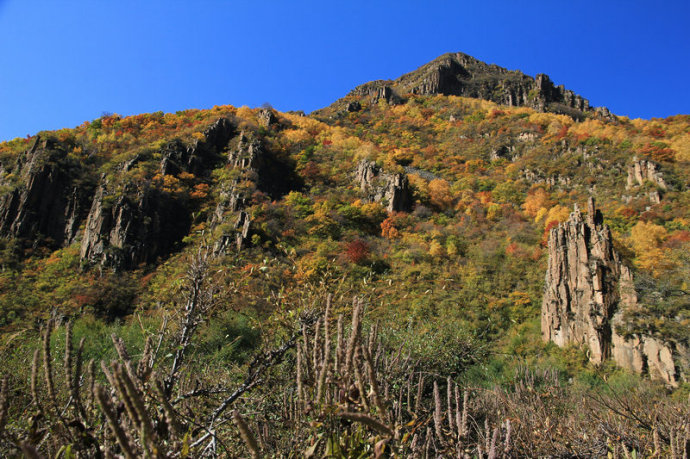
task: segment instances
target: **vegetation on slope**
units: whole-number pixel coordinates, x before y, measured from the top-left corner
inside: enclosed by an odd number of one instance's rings
[[[649,120],[573,118],[455,96],[412,96],[401,106],[359,98],[360,110],[351,112],[320,111],[318,117],[274,112],[276,123],[262,123],[262,110],[230,107],[131,116],[108,115],[75,128],[37,134],[57,141],[79,167],[85,181],[143,184],[173,198],[189,222],[190,232],[158,260],[122,272],[82,260],[79,239],[61,248],[43,237],[2,239],[0,283],[0,318],[9,385],[23,403],[12,403],[6,439],[22,439],[38,404],[55,403],[50,392],[31,402],[29,360],[39,329],[69,319],[85,338],[83,359],[110,360],[115,354],[107,342],[110,329],[127,339],[130,356],[142,355],[145,336],[155,338],[162,326],[165,338],[154,368],[161,378],[170,371],[185,313],[183,298],[190,257],[202,246],[211,246],[232,228],[211,224],[225,185],[236,180],[248,200],[244,210],[252,217],[252,233],[245,248],[213,257],[209,278],[215,305],[200,318],[174,397],[199,388],[206,396],[179,411],[203,420],[224,396],[213,392],[238,387],[255,365],[251,357],[260,346],[278,350],[298,327],[298,318],[312,313],[330,291],[343,313],[351,314],[343,299],[358,296],[367,303],[367,328],[378,322],[383,355],[375,365],[359,354],[364,385],[386,384],[381,407],[361,394],[340,407],[336,391],[350,391],[344,371],[331,374],[329,399],[307,402],[295,393],[296,353],[290,348],[263,381],[267,388],[244,392],[237,409],[250,420],[251,430],[261,429],[261,449],[269,453],[340,448],[345,451],[388,445],[387,451],[408,455],[416,433],[419,447],[438,452],[459,447],[488,454],[494,438],[515,455],[537,445],[544,454],[601,454],[625,447],[646,454],[671,448],[684,425],[650,420],[633,429],[627,423],[641,413],[626,410],[607,432],[588,424],[567,424],[582,392],[593,414],[603,419],[620,404],[632,408],[635,400],[606,392],[605,379],[615,389],[635,387],[634,392],[650,391],[661,400],[659,419],[672,415],[671,399],[687,397],[688,383],[669,396],[664,389],[610,367],[592,368],[578,348],[559,349],[541,341],[538,321],[545,266],[545,239],[549,229],[567,217],[573,205],[594,194],[618,245],[638,270],[643,306],[629,321],[631,331],[645,331],[688,344],[690,320],[687,285],[690,208],[688,189],[690,150],[690,116]],[[203,173],[161,174],[160,165],[166,146],[175,141],[187,146],[204,140],[204,131],[219,118],[227,118],[239,132],[251,133],[284,169],[270,174],[270,181],[244,176],[219,158]],[[384,202],[366,202],[353,176],[359,160],[373,160],[388,171],[408,174],[415,203],[411,212],[386,213]],[[465,441],[454,423],[435,431],[434,385],[471,391],[474,425]],[[60,416],[53,412],[29,443],[53,454],[63,445],[89,449],[56,423]],[[22,186],[23,177],[13,176],[15,160],[33,144],[31,138],[0,143],[3,193]],[[204,435],[200,426],[184,425],[186,434],[170,434],[172,420],[153,418],[162,451],[183,450]],[[668,187],[646,182],[627,187],[626,174],[635,157],[658,163]],[[103,414],[93,403],[85,421],[99,445],[125,452],[109,435]],[[139,389],[151,417],[165,406],[155,392],[155,379],[145,379]],[[411,410],[405,387],[410,377],[421,389],[422,411]],[[128,414],[135,454],[153,446],[138,433],[142,427]],[[543,423],[541,413],[552,413],[546,425],[514,425],[513,444],[506,439],[506,419]],[[412,362],[397,374],[384,366],[401,350]],[[237,432],[225,426],[232,438],[217,451],[236,453],[241,446]],[[394,435],[362,418],[341,416],[344,409],[373,417]],[[494,407],[482,390],[496,390],[504,404]],[[305,397],[313,397],[319,383],[311,374]],[[308,346],[318,333],[310,327],[299,346]],[[549,447],[543,436],[565,440]],[[108,388],[104,371],[93,376]],[[136,158],[136,165],[123,172],[122,165]],[[443,408],[444,423],[452,420],[448,408]],[[292,437],[296,415],[303,421]],[[583,431],[590,443],[574,441]],[[59,405],[68,403],[69,395],[59,395]],[[290,170],[297,179],[281,182]],[[55,444],[40,439],[49,431]],[[268,413],[280,413],[286,419],[271,419]],[[111,368],[124,379],[128,370]]]

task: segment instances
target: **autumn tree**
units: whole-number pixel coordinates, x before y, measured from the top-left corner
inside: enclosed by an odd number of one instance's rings
[[[440,210],[444,210],[451,207],[453,199],[448,182],[443,179],[435,179],[429,182],[429,194],[431,203]]]

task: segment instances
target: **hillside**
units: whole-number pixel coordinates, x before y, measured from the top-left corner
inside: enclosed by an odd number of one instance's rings
[[[0,451],[15,451],[23,441],[53,455],[65,444],[86,455],[94,446],[121,454],[191,450],[194,457],[212,439],[203,433],[217,428],[225,436],[210,456],[260,449],[267,455],[311,454],[438,454],[463,451],[470,455],[543,455],[596,456],[625,449],[646,456],[690,449],[686,400],[690,389],[690,305],[687,282],[690,265],[690,114],[646,121],[613,115],[541,75],[534,78],[457,53],[445,55],[395,80],[366,83],[330,106],[309,115],[229,106],[130,116],[107,115],[79,126],[0,143],[0,315],[4,368],[13,397],[0,426],[6,433]],[[96,391],[79,388],[80,365],[88,360],[121,362],[84,373],[82,383],[99,381]],[[65,355],[64,377],[51,357],[84,337],[78,357]],[[107,432],[113,415],[129,430],[124,441]],[[657,413],[635,411],[645,399],[657,401]],[[54,330],[53,337],[39,345],[40,330]],[[66,392],[54,388],[53,372],[65,382]],[[608,419],[605,429],[588,424],[591,419]],[[88,441],[76,438],[78,429],[90,432]],[[58,411],[64,405],[79,427]]]

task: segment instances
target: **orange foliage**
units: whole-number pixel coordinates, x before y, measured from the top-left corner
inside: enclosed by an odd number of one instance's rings
[[[395,225],[396,225],[397,218],[394,216],[390,216],[380,223],[381,228],[381,236],[390,239],[395,239],[400,235],[398,230]]]
[[[524,202],[522,206],[526,214],[532,217],[536,217],[537,214],[541,208],[549,207],[549,195],[543,188],[539,187],[540,188],[533,189],[528,192],[528,195]]]

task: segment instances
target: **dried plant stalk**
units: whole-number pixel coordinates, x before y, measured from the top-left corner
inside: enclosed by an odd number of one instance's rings
[[[316,323],[315,327],[315,331],[312,350],[313,351],[312,360],[312,364],[313,372],[315,380],[319,379],[318,378],[318,373],[320,365],[321,359],[321,337],[320,333],[322,321],[320,317]]]
[[[468,431],[468,407],[469,395],[467,390],[465,390],[463,396],[463,408],[461,420],[461,425],[460,434],[462,438],[467,437]]]
[[[250,430],[248,426],[242,417],[237,410],[234,410],[232,414],[234,423],[235,423],[239,430],[242,438],[250,452],[253,459],[255,459],[260,457],[259,447],[254,436]]]
[[[361,348],[365,361],[371,389],[371,393],[374,403],[379,411],[379,415],[384,419],[388,419],[388,413],[380,397],[378,385],[374,369],[374,365],[369,354],[368,350],[365,348]]]
[[[442,404],[438,384],[436,380],[434,380],[433,385],[434,409],[434,426],[436,435],[439,441],[443,438],[442,425]]]
[[[390,437],[394,437],[394,432],[392,428],[384,424],[377,419],[371,416],[362,413],[350,412],[342,412],[338,414],[341,417],[348,420],[361,423],[368,426],[381,433]]]
[[[331,293],[327,297],[325,314],[324,315],[324,339],[323,360],[321,364],[318,381],[317,390],[317,403],[321,403],[323,395],[323,390],[327,373],[329,368],[330,350],[329,318],[332,298]]]
[[[356,345],[359,340],[361,325],[360,320],[361,300],[355,298],[353,302],[353,307],[352,326],[346,350],[344,374],[346,375],[350,373],[351,368]]]
[[[82,403],[80,387],[80,379],[82,374],[83,356],[83,351],[85,342],[85,338],[81,338],[77,351],[74,377],[70,386],[70,389],[73,405],[84,421],[86,421],[86,414]]]
[[[44,335],[43,348],[44,378],[45,378],[49,399],[56,414],[58,414],[59,410],[56,395],[54,382],[52,368],[52,364],[50,346],[50,341],[52,329],[52,321],[49,321],[46,327]]]
[[[33,402],[36,406],[37,410],[41,413],[43,412],[38,393],[38,363],[40,355],[40,350],[36,349],[33,356],[32,366],[31,381],[31,390]]]
[[[303,392],[302,359],[302,350],[301,343],[298,341],[296,345],[296,378],[297,388],[298,402],[301,408],[304,402],[303,396]]]
[[[9,387],[9,380],[7,376],[4,376],[0,385],[0,438],[2,437],[4,430],[8,417],[9,399],[8,395]]]
[[[415,402],[415,415],[419,416],[420,415],[422,394],[424,382],[424,377],[421,372],[420,372],[418,380],[417,390],[417,394]]]
[[[168,426],[169,429],[173,435],[173,437],[179,436],[183,430],[176,413],[165,394],[163,384],[154,373],[153,378],[155,382],[155,388],[161,404],[163,408]]]
[[[122,428],[115,412],[111,404],[105,389],[101,385],[96,385],[94,393],[95,399],[97,399],[112,431],[121,447],[122,451],[127,458],[135,459],[137,455],[129,439]]]
[[[343,363],[344,347],[343,338],[344,326],[343,315],[339,313],[337,324],[337,340],[335,356],[335,368],[337,372],[341,373],[341,367]]]

